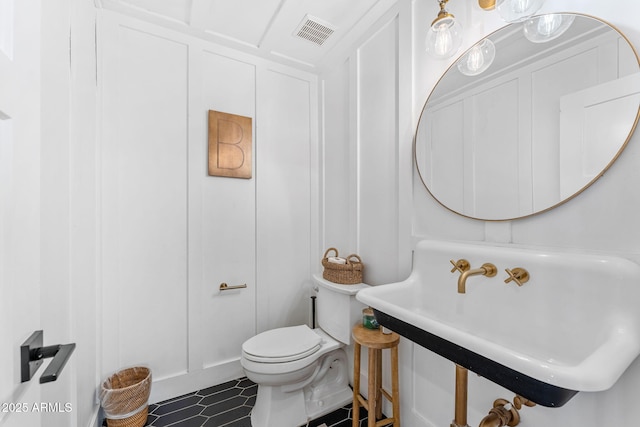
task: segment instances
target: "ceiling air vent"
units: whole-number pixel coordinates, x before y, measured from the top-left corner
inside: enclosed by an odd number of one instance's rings
[[[321,46],[336,29],[330,24],[312,16],[306,15],[300,24],[295,30],[294,35],[301,38]]]

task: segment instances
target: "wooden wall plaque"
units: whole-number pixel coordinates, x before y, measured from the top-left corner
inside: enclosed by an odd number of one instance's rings
[[[217,176],[248,179],[252,177],[252,118],[210,110],[209,109],[208,122],[208,175]]]

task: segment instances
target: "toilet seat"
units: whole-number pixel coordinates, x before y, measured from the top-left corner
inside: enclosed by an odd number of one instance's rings
[[[296,361],[307,357],[315,353],[321,348],[322,342],[322,337],[316,333],[306,325],[301,325],[297,326],[279,328],[263,332],[247,340],[242,346],[243,355],[248,360],[261,363],[280,363]]]

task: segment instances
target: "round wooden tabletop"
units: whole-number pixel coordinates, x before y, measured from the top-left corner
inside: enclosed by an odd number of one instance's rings
[[[361,324],[357,324],[352,331],[352,336],[356,342],[363,346],[376,349],[385,349],[392,348],[398,345],[400,337],[399,335],[393,332],[390,334],[383,334],[381,329],[370,329],[366,328]]]

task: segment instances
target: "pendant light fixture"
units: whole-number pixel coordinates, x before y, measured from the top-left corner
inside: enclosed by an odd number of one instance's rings
[[[479,7],[486,11],[497,9],[503,20],[510,23],[521,22],[532,16],[541,8],[545,1],[546,0],[478,0]]]
[[[511,23],[523,21],[535,14],[542,6],[545,0],[496,0],[496,8],[504,21]]]
[[[479,75],[489,68],[495,58],[495,45],[490,39],[485,38],[468,50],[457,62],[457,67],[462,74],[469,76]]]
[[[428,54],[437,59],[445,59],[454,55],[458,50],[462,42],[462,25],[457,21],[453,15],[446,11],[445,6],[448,0],[439,0],[440,11],[435,19],[432,23],[428,31],[426,39],[426,50]]]
[[[462,42],[462,26],[453,14],[449,13],[445,8],[449,0],[438,0],[440,10],[436,18],[431,24],[427,32],[425,47],[428,54],[435,59],[447,59],[456,54]],[[504,21],[511,23],[526,21],[541,8],[546,0],[478,0],[479,7],[486,11],[497,10]],[[495,55],[495,46],[474,46],[465,57],[469,66],[462,64],[462,59],[458,64],[460,71],[466,75],[476,75],[488,68]],[[565,31],[571,23],[562,22],[557,18],[545,20],[540,19],[533,23],[528,23],[529,29],[529,34],[525,33],[530,40],[537,43],[541,43],[557,37]],[[487,59],[489,65],[482,69],[478,64],[485,64]]]
[[[534,43],[544,43],[556,39],[569,29],[575,18],[575,15],[563,14],[547,14],[535,17],[528,20],[524,23],[523,29],[525,37],[530,41]]]
[[[495,9],[496,4],[496,0],[478,0],[478,3],[480,7],[486,11],[490,11]]]

